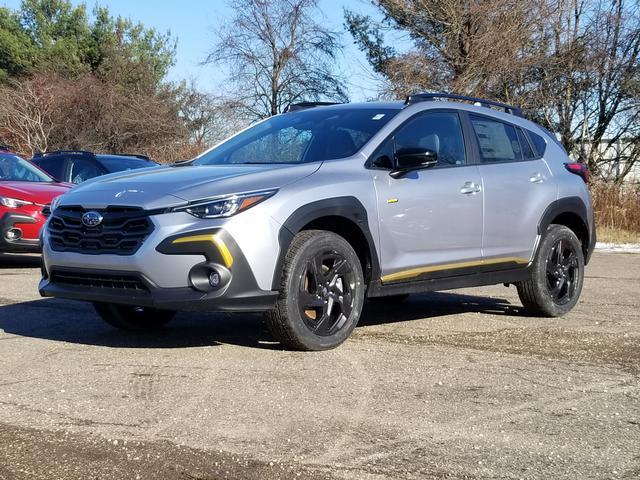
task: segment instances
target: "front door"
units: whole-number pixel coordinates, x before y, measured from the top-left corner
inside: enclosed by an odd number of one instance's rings
[[[380,231],[382,283],[388,283],[438,277],[461,273],[481,262],[481,253],[483,210],[483,195],[478,167],[468,163],[460,116],[455,110],[426,111],[408,120],[374,153],[372,173],[377,196]],[[430,150],[437,155],[437,165],[427,169],[413,171],[400,178],[394,178],[389,175],[397,154],[404,150]]]

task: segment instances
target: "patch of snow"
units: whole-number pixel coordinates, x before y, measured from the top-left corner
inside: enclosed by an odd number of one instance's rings
[[[607,252],[637,253],[640,253],[640,244],[636,243],[611,243],[597,242],[595,248],[600,251]]]

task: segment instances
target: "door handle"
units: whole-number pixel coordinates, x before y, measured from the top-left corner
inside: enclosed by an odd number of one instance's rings
[[[460,192],[461,193],[467,195],[474,195],[480,192],[481,191],[481,187],[480,185],[470,181],[468,181],[461,187]]]
[[[537,172],[533,174],[532,174],[529,180],[532,183],[543,183],[545,179],[544,178],[542,174],[538,172]]]

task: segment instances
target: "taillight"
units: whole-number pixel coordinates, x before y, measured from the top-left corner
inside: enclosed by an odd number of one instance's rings
[[[574,162],[576,163],[565,163],[564,166],[568,171],[581,177],[585,183],[589,183],[590,173],[586,165],[582,163]]]

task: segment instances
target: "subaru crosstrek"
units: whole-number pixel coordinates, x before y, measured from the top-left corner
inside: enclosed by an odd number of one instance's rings
[[[90,301],[104,321],[122,329],[151,329],[168,322],[178,310],[264,311],[267,325],[278,340],[295,349],[318,350],[332,348],[346,340],[358,322],[365,299],[396,302],[415,292],[504,283],[515,285],[526,310],[534,315],[557,316],[567,313],[578,301],[587,264],[596,239],[586,172],[581,164],[571,162],[561,145],[547,131],[522,117],[518,108],[489,101],[444,94],[416,94],[401,102],[326,105],[298,104],[239,133],[190,161],[158,168],[112,174],[83,183],[56,201],[43,238],[43,278],[39,286],[41,295]]]

